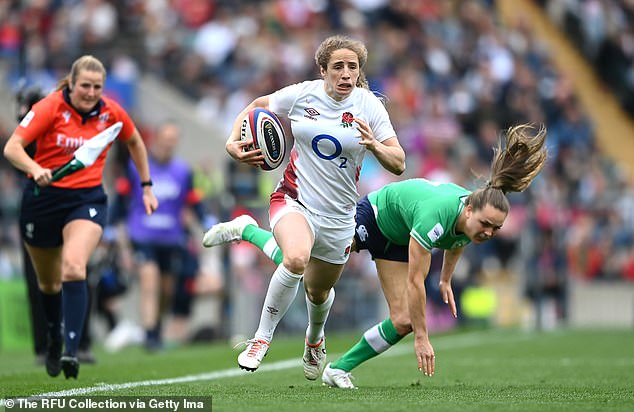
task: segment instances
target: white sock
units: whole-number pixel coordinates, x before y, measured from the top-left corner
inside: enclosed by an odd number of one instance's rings
[[[254,338],[271,342],[275,329],[295,299],[299,285],[302,276],[291,272],[280,264],[274,273],[269,284],[262,311],[259,325]]]
[[[279,253],[279,258],[282,258],[280,249],[276,242],[274,237],[271,237],[265,244],[262,250],[265,254],[269,258],[274,261],[278,255]]]
[[[306,295],[306,301],[309,323],[306,332],[306,339],[309,344],[316,344],[320,342],[324,335],[324,329],[326,321],[335,298],[335,293],[334,288],[331,288],[326,301],[321,304],[317,305],[310,301]]]

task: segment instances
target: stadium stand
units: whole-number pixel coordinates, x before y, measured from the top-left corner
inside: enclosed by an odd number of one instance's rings
[[[502,323],[516,323],[523,314],[512,306],[525,296],[533,299],[554,298],[557,319],[566,320],[566,285],[573,279],[587,281],[634,281],[634,180],[622,145],[606,146],[604,135],[626,135],[605,130],[616,122],[596,113],[610,106],[608,96],[591,97],[577,85],[583,83],[559,62],[554,41],[571,44],[596,61],[607,45],[587,38],[597,33],[579,33],[587,14],[576,14],[578,23],[552,27],[544,37],[541,23],[505,16],[503,4],[540,4],[550,13],[563,1],[519,2],[472,0],[386,1],[327,1],[271,0],[267,1],[153,0],[123,2],[40,0],[25,6],[14,0],[0,19],[0,57],[9,74],[4,88],[10,88],[20,76],[49,89],[75,56],[91,52],[107,62],[122,102],[132,105],[142,99],[129,79],[161,79],[158,86],[175,90],[187,99],[197,120],[224,135],[238,110],[252,98],[301,79],[316,77],[311,52],[328,32],[345,32],[363,39],[371,48],[367,70],[371,88],[383,94],[408,157],[406,177],[421,176],[437,180],[451,180],[471,188],[481,181],[491,156],[491,146],[500,130],[521,122],[545,123],[549,131],[550,160],[547,168],[527,193],[513,197],[513,216],[495,242],[470,249],[455,278],[460,287],[495,285],[501,295],[519,296],[501,301],[510,309]],[[369,299],[364,292],[349,296],[338,294],[332,326],[347,324],[346,312],[359,327],[380,315],[367,311],[345,311],[342,305],[363,306]],[[363,194],[394,179],[368,158],[362,172],[360,190]],[[2,198],[2,241],[15,247],[15,195]],[[369,283],[365,256],[355,256],[358,261],[342,276],[341,290],[356,290],[351,285]],[[233,196],[214,189],[210,203],[220,215],[229,214]],[[631,38],[631,12],[621,3],[610,2],[610,14],[628,16],[620,22]],[[263,217],[268,182],[260,183],[251,206]],[[10,174],[2,171],[0,184],[8,194],[18,193]],[[224,164],[205,165],[216,176],[226,173]],[[611,65],[602,64],[593,68],[599,76],[612,78],[606,71]],[[585,11],[603,2],[579,1]],[[615,90],[633,90],[621,80]],[[444,328],[442,317],[431,328]],[[3,137],[10,133],[10,124],[4,124]],[[631,54],[622,63],[631,69]],[[2,158],[0,172],[8,167]],[[577,36],[569,36],[576,26]],[[626,47],[618,53],[631,53]]]

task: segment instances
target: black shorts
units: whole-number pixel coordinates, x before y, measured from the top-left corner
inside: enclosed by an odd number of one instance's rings
[[[40,188],[40,192],[36,195],[34,191],[36,184],[30,180],[26,185],[22,196],[20,217],[19,221],[21,233],[25,242],[31,246],[49,248],[61,246],[63,242],[63,227],[72,220],[83,219],[90,220],[103,228],[107,221],[107,197],[101,185],[92,188],[68,189],[49,186]]]
[[[180,277],[176,280],[175,285],[174,294],[172,298],[172,314],[182,316],[190,316],[194,294],[193,292],[195,279],[194,277]]]
[[[179,245],[162,245],[154,243],[150,243],[132,242],[135,255],[135,260],[139,263],[155,262],[158,266],[161,273],[173,276],[175,280],[174,285],[174,290],[172,298],[172,313],[176,315],[187,316],[191,313],[191,309],[193,297],[193,284],[199,268],[198,257],[185,248]]]
[[[397,245],[390,242],[381,232],[376,221],[374,210],[366,195],[363,198],[358,201],[355,220],[356,220],[355,238],[356,244],[358,250],[368,250],[373,260],[376,259],[382,259],[391,261],[408,262],[408,245]]]
[[[136,242],[132,240],[132,246],[134,250],[135,262],[142,263],[153,262],[157,264],[161,273],[168,273],[174,276],[182,276],[187,269],[187,264],[188,266],[186,251],[181,245],[165,245],[154,243]]]

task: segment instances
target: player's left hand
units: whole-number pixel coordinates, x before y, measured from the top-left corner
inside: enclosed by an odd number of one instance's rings
[[[143,202],[145,209],[146,214],[149,215],[153,214],[157,209],[159,205],[158,201],[149,186],[144,188],[143,195]]]
[[[457,312],[456,305],[453,292],[451,286],[451,282],[440,281],[439,286],[442,299],[444,303],[448,305],[454,317],[457,318]]]
[[[418,368],[421,371],[427,376],[432,377],[435,371],[435,355],[434,350],[427,336],[416,336],[414,345],[415,347],[415,353],[417,358]]]
[[[367,149],[371,151],[374,151],[376,144],[378,143],[374,136],[373,132],[368,124],[365,120],[355,117],[354,120],[358,125],[357,128],[361,133],[359,144],[366,146],[366,150]]]

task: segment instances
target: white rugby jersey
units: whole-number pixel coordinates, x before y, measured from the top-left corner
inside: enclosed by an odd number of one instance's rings
[[[350,95],[342,101],[338,102],[326,94],[323,80],[314,80],[291,85],[281,89],[271,95],[269,101],[269,109],[275,113],[289,118],[295,142],[290,155],[290,160],[278,185],[276,191],[281,191],[298,200],[310,210],[322,215],[334,217],[353,216],[358,198],[357,185],[364,155],[366,151],[365,146],[359,144],[361,134],[357,128],[357,124],[350,121],[353,117],[365,120],[373,131],[375,139],[380,142],[396,135],[384,105],[374,94],[366,89],[355,87]]]

